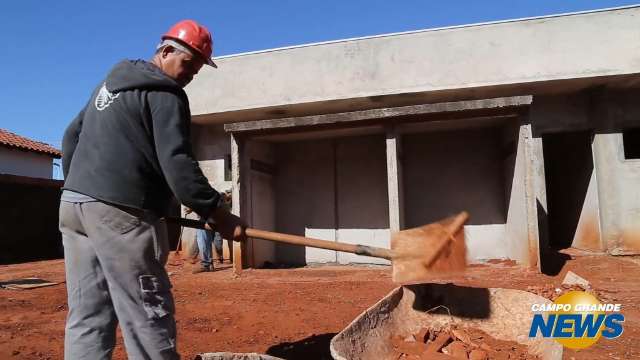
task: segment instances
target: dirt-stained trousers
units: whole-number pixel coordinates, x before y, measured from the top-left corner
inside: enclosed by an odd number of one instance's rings
[[[175,310],[170,281],[164,267],[168,256],[168,242],[165,225],[156,216],[143,211],[116,206],[97,201],[76,203],[62,201],[60,208],[60,228],[63,239],[69,311],[65,331],[65,360],[110,359],[115,345],[116,325],[120,325],[129,359],[179,359],[176,347],[176,328],[174,316]]]

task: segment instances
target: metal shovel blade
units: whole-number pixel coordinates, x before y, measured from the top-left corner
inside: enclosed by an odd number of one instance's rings
[[[434,274],[443,274],[463,271],[466,267],[466,247],[464,235],[464,224],[468,218],[468,213],[462,212],[456,215],[431,224],[394,233],[391,239],[391,247],[394,254],[393,260],[392,279],[397,284],[416,284],[432,278]]]

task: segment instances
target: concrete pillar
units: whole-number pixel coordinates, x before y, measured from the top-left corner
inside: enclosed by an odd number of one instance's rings
[[[391,232],[397,232],[404,228],[404,214],[403,193],[402,172],[401,149],[401,136],[393,125],[386,128],[386,146],[387,168],[389,215],[389,224]]]
[[[238,216],[242,217],[242,199],[245,197],[241,195],[244,191],[243,184],[241,180],[243,160],[244,146],[242,139],[232,134],[231,137],[231,152],[232,174],[232,213]],[[233,265],[234,273],[238,274],[242,271],[243,265],[243,255],[245,248],[245,244],[240,242],[234,241],[233,244]]]
[[[546,190],[544,167],[544,160],[542,138],[535,138],[532,136],[531,125],[525,125],[521,127],[521,136],[524,136],[526,164],[525,169],[525,194],[527,210],[527,224],[528,254],[527,258],[522,262],[531,267],[537,267],[541,270],[540,253],[540,239],[539,216],[546,216],[547,211]],[[545,214],[538,214],[541,210]]]
[[[535,267],[540,265],[539,256],[539,243],[540,237],[538,223],[538,206],[546,213],[546,190],[544,172],[544,162],[541,138],[532,138],[531,125],[521,125],[519,130],[517,150],[513,175],[506,227],[506,235],[507,257],[527,266]]]

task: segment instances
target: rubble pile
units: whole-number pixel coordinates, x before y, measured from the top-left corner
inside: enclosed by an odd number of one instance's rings
[[[395,359],[436,360],[458,359],[471,360],[509,360],[514,359],[521,360],[540,359],[536,356],[530,355],[526,346],[513,341],[498,340],[481,330],[473,328],[454,328],[438,330],[422,328],[418,333],[410,335],[407,339],[396,335],[391,337],[391,342],[396,353]]]

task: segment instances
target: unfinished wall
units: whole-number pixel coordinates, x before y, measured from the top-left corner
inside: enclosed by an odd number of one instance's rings
[[[53,173],[52,158],[49,156],[32,152],[6,148],[3,145],[0,149],[0,174],[7,174],[40,178],[51,178]]]
[[[504,223],[506,218],[504,186],[502,177],[503,167],[500,151],[500,129],[485,129],[435,132],[416,134],[406,134],[403,138],[403,159],[405,198],[405,215],[406,227],[413,227],[425,224],[465,209],[469,210],[472,215],[468,225]]]
[[[388,203],[386,187],[386,159],[383,135],[354,137],[277,144],[276,149],[278,169],[276,184],[277,211],[276,222],[279,231],[329,240],[351,243],[362,243],[376,246],[389,247],[389,236]],[[295,247],[286,245],[278,245],[277,256],[279,261],[290,263],[333,262],[348,263],[353,262],[388,263],[383,260],[325,250]]]
[[[335,240],[336,221],[335,216],[335,148],[332,140],[308,141],[277,144],[276,149],[277,168],[276,189],[276,229],[281,232],[330,240]],[[280,244],[276,245],[276,258],[278,262],[293,264],[304,264],[308,262],[337,262],[337,256],[335,251],[306,248]]]
[[[336,140],[336,184],[337,212],[336,216],[338,233],[336,241],[341,242],[359,244],[365,244],[378,247],[389,248],[390,244],[389,219],[385,143],[384,135],[344,138]],[[338,252],[338,263],[364,262],[371,263],[389,263],[385,260],[365,257],[357,255]]]
[[[592,171],[588,181],[588,185],[581,211],[576,231],[573,239],[572,246],[580,249],[596,251],[601,251],[605,250],[605,244],[603,243],[600,228],[600,204],[597,189],[597,181],[596,172]]]
[[[210,185],[220,192],[223,192],[231,189],[230,172],[230,154],[231,150],[230,141],[230,135],[225,132],[222,125],[210,125],[204,126],[192,125],[191,132],[191,136],[193,151],[195,157],[204,174],[208,179]],[[182,243],[182,248],[187,254],[194,255],[197,253],[196,234],[196,230],[185,227],[181,231]],[[230,259],[230,244],[224,239],[224,259]],[[225,178],[225,167],[228,167],[227,174],[227,178]],[[182,216],[186,216],[183,208],[182,210]],[[193,214],[189,218],[197,218]]]
[[[205,175],[213,187],[220,191],[225,191],[231,188],[230,172],[230,155],[231,151],[230,140],[230,135],[224,131],[223,125],[214,125],[204,126],[192,125],[192,137],[194,152],[196,158]],[[225,179],[225,166],[227,169],[227,179]]]
[[[602,251],[599,227],[599,206],[596,188],[594,165],[592,154],[592,135],[590,131],[544,135],[543,139],[545,159],[545,172],[546,176],[549,225],[549,242],[552,247],[561,248],[574,247],[589,250]]]
[[[258,141],[247,141],[246,148],[246,155],[249,160],[247,192],[247,211],[249,215],[247,220],[252,227],[263,230],[272,231],[276,230],[276,206],[277,200],[275,192],[275,177],[277,173],[274,146],[269,143]],[[249,239],[247,246],[247,255],[249,263],[254,267],[263,267],[266,262],[276,263],[276,243],[257,239]]]
[[[615,255],[632,254],[640,254],[640,201],[640,160],[626,160],[624,157],[622,133],[612,133],[610,134],[596,134],[593,143],[593,149],[597,181],[598,197],[600,205],[601,227],[602,238],[608,252]]]
[[[502,128],[486,128],[469,130],[407,134],[403,136],[403,170],[405,202],[404,210],[406,227],[411,228],[435,221],[463,210],[470,212],[470,219],[465,228],[470,260],[476,260],[508,257],[505,246],[505,225],[507,218],[505,194],[505,165],[502,152]]]
[[[569,246],[592,251],[603,251],[607,246],[603,240],[601,213],[606,207],[617,203],[601,204],[603,194],[599,190],[600,176],[615,177],[616,173],[596,169],[595,164],[597,160],[596,152],[600,152],[601,161],[618,161],[615,156],[605,155],[596,143],[592,133],[599,131],[609,132],[616,127],[632,123],[633,113],[628,106],[612,106],[612,103],[625,102],[632,93],[627,90],[618,90],[613,93],[606,89],[595,88],[571,93],[565,93],[535,97],[530,117],[534,132],[543,138],[545,171],[548,206],[542,210],[540,219],[543,226],[540,242],[543,247],[564,248]],[[630,108],[637,109],[633,104]]]

